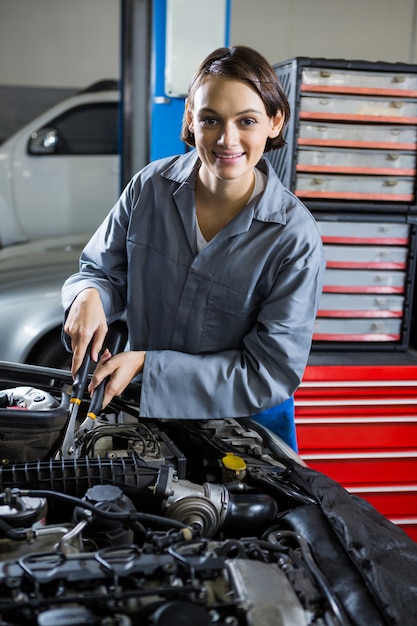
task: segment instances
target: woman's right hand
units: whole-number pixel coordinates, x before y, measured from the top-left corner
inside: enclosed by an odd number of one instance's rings
[[[92,339],[90,356],[94,363],[98,361],[99,352],[102,348],[108,329],[106,317],[99,293],[95,288],[87,288],[79,293],[73,302],[64,325],[64,330],[71,339],[71,345],[73,353],[71,371],[74,378],[81,365],[89,345]]]

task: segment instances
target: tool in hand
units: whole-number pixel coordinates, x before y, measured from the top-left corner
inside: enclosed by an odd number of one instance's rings
[[[88,377],[90,362],[91,341],[90,343],[83,360],[82,364],[77,372],[73,383],[70,401],[70,414],[61,449],[60,458],[65,459],[73,458],[75,454],[75,429],[77,414],[85,389]]]
[[[96,419],[102,408],[104,393],[108,378],[107,377],[100,383],[94,391],[89,407],[86,418],[83,421],[77,431],[77,438],[92,428]],[[108,347],[112,355],[118,353],[122,339],[122,334],[118,331],[112,338],[111,343]]]

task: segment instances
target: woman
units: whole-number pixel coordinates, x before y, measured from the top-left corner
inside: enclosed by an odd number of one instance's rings
[[[261,55],[249,48],[240,46],[215,50],[201,64],[190,85],[184,113],[182,139],[196,150],[149,164],[130,181],[119,200],[82,252],[79,273],[67,279],[63,289],[63,306],[68,312],[64,327],[71,340],[74,373],[78,370],[91,339],[91,358],[96,361],[107,330],[107,324],[126,312],[129,335],[129,350],[113,356],[106,350],[96,367],[90,386],[90,393],[108,376],[102,407],[122,391],[137,374],[142,373],[140,417],[199,419],[253,416],[289,400],[301,380],[310,349],[313,326],[321,290],[324,261],[321,241],[314,220],[303,204],[283,186],[262,153],[285,144],[281,135],[289,115],[289,105],[273,69]],[[286,442],[295,447],[294,434],[289,435]]]

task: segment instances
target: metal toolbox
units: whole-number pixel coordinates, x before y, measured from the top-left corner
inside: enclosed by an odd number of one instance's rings
[[[417,197],[417,65],[335,59],[296,57],[273,66],[290,103],[291,115],[285,131],[286,146],[266,154],[284,184],[305,203],[317,220],[325,248],[327,263],[322,300],[316,320],[312,350],[346,350],[347,343],[350,350],[407,350],[417,332],[413,330],[413,308],[417,302],[414,293],[416,254]]]
[[[415,267],[416,224],[411,220],[390,217],[383,220],[372,214],[355,220],[350,217],[345,222],[344,215],[316,215],[317,224],[322,237],[327,262],[322,296],[314,327],[313,349],[339,349],[349,343],[349,348],[362,350],[369,346],[385,349],[389,347],[402,350],[407,349],[410,336]]]
[[[313,204],[318,201],[346,200],[367,203],[370,210],[379,211],[382,204],[395,203],[397,212],[408,212],[411,206],[416,213],[417,96],[417,65],[390,63],[306,58],[298,57],[274,66],[289,100],[292,114],[285,132],[286,147],[266,154],[284,184],[298,196]],[[314,150],[314,145],[322,150]]]

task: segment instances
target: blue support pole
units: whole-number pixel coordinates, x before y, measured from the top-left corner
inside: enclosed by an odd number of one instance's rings
[[[153,0],[152,64],[151,107],[150,152],[150,161],[169,156],[187,152],[187,147],[180,139],[181,126],[185,100],[184,95],[176,97],[167,94],[165,89],[166,65],[167,19],[167,7],[169,0]],[[229,40],[231,0],[225,0],[225,16],[221,16],[221,23],[225,23],[224,38],[220,45],[228,45]],[[179,33],[184,40],[186,49],[187,43],[187,33]],[[193,47],[192,41],[190,41],[190,53]],[[197,60],[196,69],[198,64],[203,58]]]

